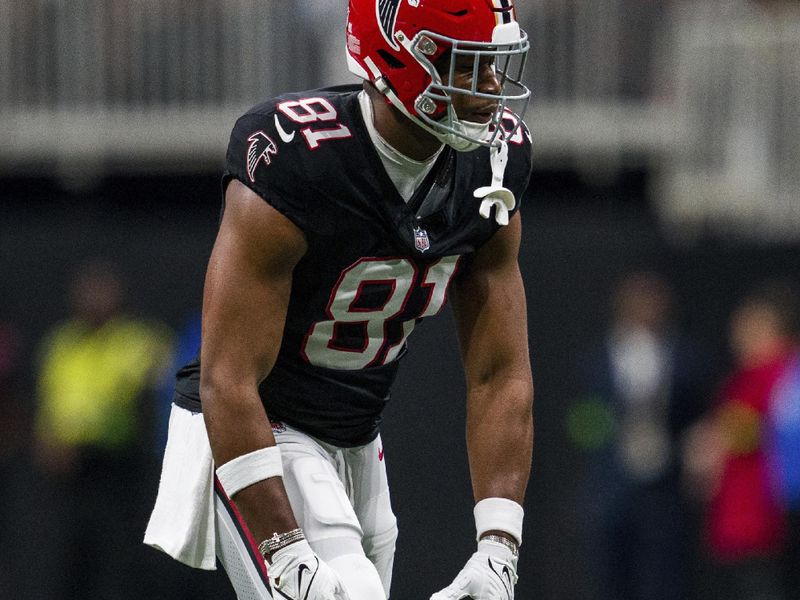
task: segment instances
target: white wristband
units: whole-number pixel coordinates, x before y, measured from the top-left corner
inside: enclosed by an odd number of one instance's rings
[[[216,468],[216,474],[219,481],[228,496],[231,497],[241,490],[257,482],[276,476],[283,476],[283,472],[280,449],[276,446],[270,446],[240,456]]]
[[[477,534],[477,540],[480,541],[482,535],[489,531],[500,531],[510,534],[516,541],[521,546],[524,510],[518,503],[506,498],[487,498],[480,501],[475,505],[474,512]]]

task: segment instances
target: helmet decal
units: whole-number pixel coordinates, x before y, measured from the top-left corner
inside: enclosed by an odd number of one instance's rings
[[[494,7],[494,11],[496,15],[498,25],[511,22],[515,20],[513,5],[511,0],[492,0]]]
[[[395,50],[399,50],[399,46],[394,37],[397,14],[401,0],[377,0],[376,5],[378,20],[380,24],[381,30],[385,39]]]

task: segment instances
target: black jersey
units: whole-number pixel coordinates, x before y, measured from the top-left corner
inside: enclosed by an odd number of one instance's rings
[[[359,86],[346,86],[285,95],[254,107],[237,121],[230,138],[224,184],[235,178],[253,190],[304,232],[309,250],[295,267],[284,333],[276,363],[259,390],[268,415],[324,440],[342,446],[366,444],[377,435],[379,420],[412,329],[422,318],[438,313],[445,304],[448,287],[458,269],[499,227],[494,219],[481,218],[474,190],[492,181],[488,148],[460,154],[445,146],[428,176],[407,204],[399,194],[385,170],[364,123],[358,100]],[[530,135],[523,124],[510,143],[504,185],[513,191],[519,204],[528,182],[531,165]],[[176,400],[181,405],[198,402],[199,363],[195,362],[179,371]]]

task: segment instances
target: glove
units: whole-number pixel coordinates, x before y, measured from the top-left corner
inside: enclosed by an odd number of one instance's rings
[[[268,570],[273,597],[277,600],[350,600],[348,595],[337,575],[330,567],[319,559],[305,540],[301,540],[278,550],[272,555]]]
[[[431,596],[430,600],[514,600],[514,586],[518,580],[517,573],[517,558],[507,546],[497,542],[482,539],[478,544],[478,549],[467,562],[465,566],[449,586]]]

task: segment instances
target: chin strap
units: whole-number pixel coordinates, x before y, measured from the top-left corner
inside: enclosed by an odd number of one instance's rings
[[[490,219],[492,206],[495,206],[495,220],[501,227],[509,224],[509,211],[513,210],[516,205],[516,200],[514,194],[502,185],[508,157],[508,145],[504,139],[500,139],[500,145],[490,145],[490,161],[492,172],[492,181],[490,185],[481,187],[474,191],[474,197],[484,199],[479,209],[479,213],[483,218]],[[364,61],[373,76],[372,81],[381,94],[406,116],[444,143],[449,145],[458,151],[468,151],[476,149],[481,144],[474,144],[452,133],[444,134],[427,125],[424,121],[413,116],[395,94],[384,78],[372,59],[368,57]]]
[[[505,140],[501,140],[500,145],[490,147],[490,161],[492,172],[492,181],[490,185],[481,187],[475,190],[473,194],[476,198],[483,199],[479,209],[479,214],[484,218],[490,218],[492,207],[495,207],[495,220],[501,227],[509,224],[509,212],[514,209],[516,202],[514,194],[502,185],[508,157],[508,146]]]

